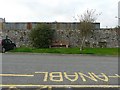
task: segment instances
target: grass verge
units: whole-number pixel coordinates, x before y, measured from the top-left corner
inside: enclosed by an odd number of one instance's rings
[[[12,52],[20,52],[35,53],[53,53],[57,54],[55,53],[60,54],[85,54],[100,55],[118,55],[119,54],[118,51],[119,51],[118,48],[85,48],[81,53],[79,49],[80,48],[45,48],[41,49],[33,48],[23,47],[19,47],[21,48],[16,48],[16,49],[9,51]]]

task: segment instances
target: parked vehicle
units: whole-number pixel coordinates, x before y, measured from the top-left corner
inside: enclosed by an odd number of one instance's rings
[[[16,44],[11,41],[12,40],[5,38],[7,39],[4,39],[0,40],[0,52],[5,53],[5,52],[13,49],[16,48]]]

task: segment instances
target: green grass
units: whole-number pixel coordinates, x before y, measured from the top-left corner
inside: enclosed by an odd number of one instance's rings
[[[34,48],[20,47],[21,48],[16,48],[16,49],[9,51],[12,52],[21,52],[36,53],[50,53],[65,54],[85,54],[100,55],[118,55],[118,48],[85,48],[81,53],[79,49],[80,48],[53,48],[39,49]]]
[[[119,54],[118,51],[119,51],[118,48],[88,48],[82,51],[84,52],[81,53],[89,54],[102,55],[118,55]]]

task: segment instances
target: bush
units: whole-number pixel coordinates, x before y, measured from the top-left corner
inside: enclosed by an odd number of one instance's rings
[[[38,26],[37,24],[35,28],[31,30],[30,35],[29,34],[30,40],[31,42],[33,47],[38,48],[47,48],[51,45],[54,33],[54,30],[52,29],[51,28],[49,25],[45,24],[38,24]]]

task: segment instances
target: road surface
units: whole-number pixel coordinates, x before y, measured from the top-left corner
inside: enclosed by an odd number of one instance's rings
[[[54,87],[55,86],[60,87],[64,85],[64,86],[77,87],[84,87],[84,85],[88,86],[88,87],[93,85],[93,87],[100,87],[99,85],[106,87],[107,86],[113,87],[117,87],[118,83],[118,78],[120,78],[118,71],[118,57],[106,56],[96,56],[76,55],[68,55],[48,54],[19,54],[5,53],[7,54],[2,54],[2,72],[0,75],[1,77],[2,75],[2,82],[1,86],[10,86],[11,84],[14,85],[22,86],[22,85],[26,87],[27,86],[31,87],[36,85],[37,86],[50,85]]]

